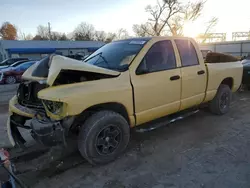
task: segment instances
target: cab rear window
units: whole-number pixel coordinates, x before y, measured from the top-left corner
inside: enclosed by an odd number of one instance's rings
[[[180,39],[176,39],[175,42],[177,46],[180,56],[182,65],[183,67],[199,65],[199,63],[196,51],[194,46],[191,41],[187,40]]]

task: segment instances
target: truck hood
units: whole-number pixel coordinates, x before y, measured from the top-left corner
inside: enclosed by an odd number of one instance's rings
[[[89,72],[98,73],[112,76],[116,76],[120,75],[120,72],[115,71],[99,67],[85,63],[84,62],[73,59],[58,55],[53,55],[48,59],[47,66],[43,66],[43,69],[47,69],[47,75],[39,76],[34,75],[34,71],[39,68],[39,65],[42,61],[37,62],[37,63],[29,68],[22,76],[23,80],[40,81],[46,81],[48,85],[52,86],[54,82],[62,70],[73,70]]]

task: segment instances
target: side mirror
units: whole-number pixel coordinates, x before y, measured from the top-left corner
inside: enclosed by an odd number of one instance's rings
[[[146,65],[145,59],[143,59],[136,71],[136,75],[140,75],[149,73],[149,71]]]
[[[136,74],[139,75],[145,74],[149,73],[149,70],[144,66],[139,66],[137,70],[136,69]]]

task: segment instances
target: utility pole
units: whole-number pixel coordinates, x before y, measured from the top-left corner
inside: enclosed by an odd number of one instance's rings
[[[48,26],[49,34],[49,40],[51,40],[51,29],[50,22],[48,22]]]

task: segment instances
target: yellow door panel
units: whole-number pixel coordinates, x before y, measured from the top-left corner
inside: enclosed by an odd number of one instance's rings
[[[182,85],[181,104],[181,110],[197,105],[199,105],[204,100],[206,87],[206,81],[207,79],[206,74],[203,74],[199,75],[198,72],[206,69],[202,68],[202,66],[198,65],[197,65],[195,66],[185,67],[181,68],[182,81]]]
[[[183,110],[190,107],[198,105],[204,100],[207,83],[207,70],[204,63],[199,56],[201,53],[198,52],[197,44],[196,46],[191,40],[183,39],[174,39],[175,43],[177,47],[182,66],[181,71],[182,82],[181,85],[181,106],[180,110]]]
[[[178,67],[179,60],[176,56],[175,47],[173,47],[171,40],[165,40],[157,41],[152,41],[146,52],[140,52],[144,54],[143,56],[138,55],[141,58],[137,67],[130,67],[130,72],[134,95],[134,101],[136,120],[136,124],[138,125],[167,115],[178,111],[180,107],[181,91],[181,71]]]
[[[178,111],[179,110],[180,102],[181,101],[176,101],[178,102],[175,102],[161,106],[151,109],[150,109],[146,111],[140,112],[136,114],[137,120],[138,118],[137,123],[139,125],[148,122],[157,118],[163,117],[169,114],[172,114]]]
[[[185,98],[181,100],[181,110],[183,110],[189,108],[193,106],[197,106],[200,105],[204,98],[204,94],[200,94],[198,95],[192,96],[188,98]]]
[[[169,70],[157,72],[141,75],[135,75],[133,78],[133,82],[135,106],[136,117],[137,125],[141,124],[154,119],[170,114],[178,111],[180,107],[181,79],[171,81],[170,78],[177,75],[180,75],[180,69],[172,69],[174,70]]]

